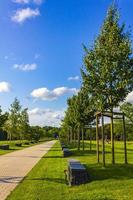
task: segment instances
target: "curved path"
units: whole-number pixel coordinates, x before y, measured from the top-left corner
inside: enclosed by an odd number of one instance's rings
[[[21,150],[6,154],[7,155],[0,156],[0,200],[4,200],[10,193],[19,183],[27,174],[35,165],[47,152],[54,144],[57,141],[50,141],[42,144],[41,144],[26,148],[22,150]]]

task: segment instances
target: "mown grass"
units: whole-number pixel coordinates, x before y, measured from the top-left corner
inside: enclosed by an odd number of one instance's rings
[[[4,150],[0,149],[0,155],[3,155],[14,151],[23,149],[37,144],[38,143],[31,143],[29,142],[31,141],[24,140],[22,141],[18,140],[15,140],[11,141],[0,141],[0,145],[5,144],[9,144],[9,150]],[[22,146],[20,147],[14,145],[17,143],[22,143]],[[47,138],[41,141],[39,142],[44,142],[50,140]],[[23,143],[28,142],[30,143],[28,145],[27,145]]]
[[[72,158],[76,158],[85,164],[90,175],[90,180],[87,184],[78,186],[73,186],[71,187],[66,184],[65,179],[64,171],[67,167],[67,160],[70,158],[62,158],[62,152],[58,141],[54,146],[39,162],[31,171],[18,187],[15,189],[7,199],[10,200],[124,200],[133,199],[133,142],[128,142],[128,158],[129,164],[125,165],[123,163],[123,145],[120,141],[116,143],[116,155],[117,163],[114,167],[110,163],[111,159],[110,150],[110,144],[106,144],[106,152],[107,150],[106,159],[107,163],[105,168],[102,168],[102,165],[96,163],[95,146],[94,142],[92,145],[93,147],[91,152],[89,149],[89,145],[90,144],[86,143],[86,149],[84,152],[80,151],[79,152],[74,148],[72,148],[73,153]]]
[[[19,140],[15,141],[0,141],[0,145],[5,144],[9,144],[9,150],[4,150],[0,149],[0,155],[3,155],[11,152],[16,150],[20,150],[29,146],[30,146],[34,144],[24,145],[23,143],[22,147],[18,147],[14,145],[17,143],[21,143],[20,142]]]

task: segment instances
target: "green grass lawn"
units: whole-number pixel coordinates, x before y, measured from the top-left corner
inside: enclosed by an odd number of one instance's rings
[[[10,148],[9,150],[4,150],[0,149],[0,155],[2,155],[12,152],[16,150],[20,150],[34,145],[38,143],[33,144],[31,143],[30,143],[30,141],[23,140],[23,142],[19,140],[15,140],[13,141],[0,141],[0,145],[3,144],[9,144]],[[20,147],[15,146],[16,143],[23,143],[22,146]],[[43,140],[40,142],[44,142],[50,140],[47,138]],[[29,142],[29,144],[30,145],[25,145],[24,143],[26,142]]]
[[[73,147],[73,154],[72,158],[76,158],[86,165],[87,168],[90,175],[90,182],[84,185],[76,186],[71,187],[66,184],[64,176],[64,169],[67,169],[67,160],[70,158],[62,158],[62,152],[58,141],[54,146],[39,162],[31,171],[18,187],[15,189],[7,199],[10,200],[124,200],[133,199],[133,142],[128,142],[128,165],[123,165],[123,145],[120,141],[115,144],[116,150],[116,165],[114,166],[111,165],[111,156],[109,152],[110,150],[110,144],[106,144],[106,149],[107,153],[106,157],[107,163],[104,169],[101,164],[96,164],[95,144],[93,142],[93,148],[90,153],[89,147],[89,143],[86,143],[86,149],[84,153],[82,151],[78,152]]]
[[[9,148],[11,149],[7,150],[1,150],[0,148],[0,155],[3,155],[11,152],[16,150],[20,150],[27,147],[32,145],[33,144],[25,145],[23,143],[22,147],[18,147],[14,145],[17,143],[20,143],[19,139],[18,141],[10,141],[12,142],[8,141],[0,141],[0,145],[3,144],[9,144],[10,147]]]

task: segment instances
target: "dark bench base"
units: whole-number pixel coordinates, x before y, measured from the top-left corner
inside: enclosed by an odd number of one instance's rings
[[[0,145],[0,149],[5,150],[9,150],[9,145],[7,144],[2,144],[4,145]]]
[[[72,153],[68,148],[63,148],[62,152],[63,150],[63,157],[67,157],[73,154]]]
[[[16,143],[15,146],[20,147],[22,146],[22,143]]]
[[[29,145],[29,142],[26,142],[23,144],[28,145]]]

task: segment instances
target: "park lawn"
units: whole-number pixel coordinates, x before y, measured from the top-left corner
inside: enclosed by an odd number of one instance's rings
[[[8,150],[4,150],[0,149],[0,155],[3,155],[11,152],[16,150],[20,150],[27,147],[32,145],[33,144],[25,145],[23,143],[22,147],[18,147],[14,145],[17,143],[20,143],[20,140],[15,140],[17,141],[10,141],[12,142],[8,141],[0,141],[0,145],[3,144],[9,144],[10,148],[9,146],[10,149]]]
[[[120,142],[115,143],[116,151],[117,164],[113,167],[110,163],[111,159],[110,150],[110,144],[106,144],[107,157],[107,165],[103,169],[101,164],[96,164],[95,144],[94,141],[92,145],[93,147],[90,153],[89,146],[89,142],[85,142],[86,149],[83,154],[82,150],[79,152],[73,148],[73,154],[72,158],[76,158],[86,165],[87,168],[90,175],[90,182],[84,185],[76,186],[69,187],[66,183],[64,177],[64,169],[67,169],[67,160],[70,158],[62,158],[62,152],[58,141],[52,148],[37,164],[31,171],[27,176],[11,194],[6,200],[124,200],[133,199],[133,142],[128,142],[128,150],[129,164],[124,166],[123,161],[123,144]]]
[[[0,156],[14,151],[23,149],[37,144],[39,143],[30,143],[30,141],[25,140],[21,141],[19,140],[15,140],[13,141],[0,141],[0,145],[3,144],[9,144],[10,148],[9,146],[10,149],[8,150],[4,150],[0,149]],[[20,147],[15,146],[16,143],[23,143],[22,146]],[[39,142],[44,142],[50,140],[47,138],[41,141]],[[27,142],[29,142],[29,145],[25,145],[24,143]]]

